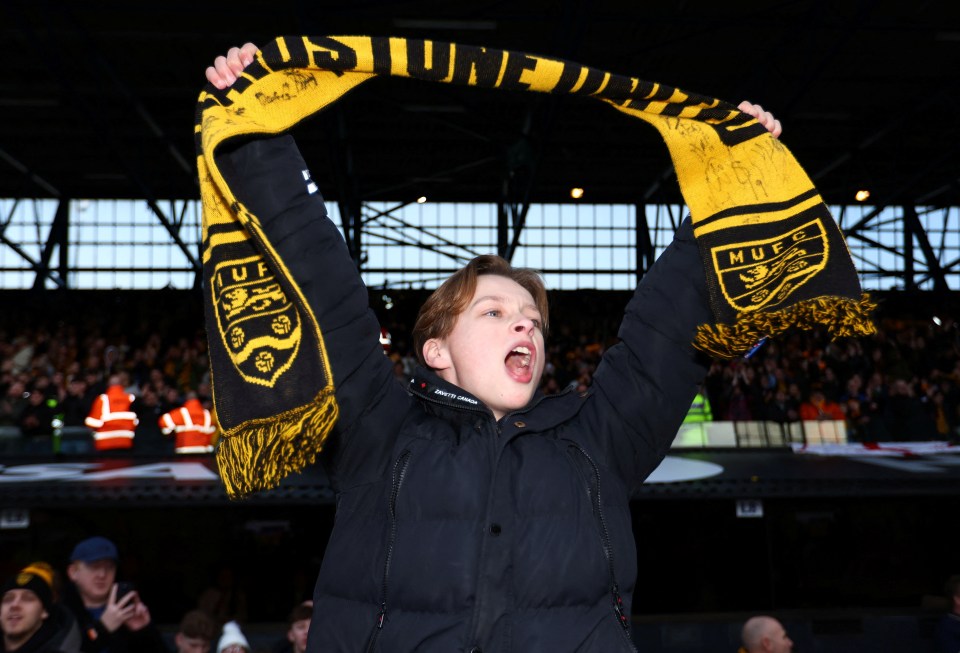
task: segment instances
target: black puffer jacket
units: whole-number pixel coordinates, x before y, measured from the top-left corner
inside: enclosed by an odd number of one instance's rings
[[[530,405],[497,421],[487,408],[464,390],[422,370],[405,388],[397,382],[378,342],[379,326],[338,231],[326,217],[319,194],[307,195],[302,171],[306,168],[288,136],[249,143],[220,158],[221,168],[241,201],[260,217],[268,237],[317,311],[333,372],[341,414],[327,458],[337,493],[337,516],[314,594],[315,608],[308,649],[312,653],[375,651],[518,651],[632,651],[628,627],[631,601],[637,575],[637,559],[628,502],[632,493],[663,458],[706,371],[690,346],[696,325],[711,320],[702,268],[689,224],[643,280],[627,308],[620,334],[622,342],[606,352],[589,392],[534,398]]]

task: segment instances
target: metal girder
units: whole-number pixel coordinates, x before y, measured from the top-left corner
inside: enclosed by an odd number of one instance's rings
[[[84,45],[84,56],[97,64],[119,93],[133,109],[135,114],[142,120],[149,130],[162,144],[180,169],[197,185],[199,184],[194,165],[181,153],[172,140],[162,129],[145,106],[130,89],[129,85],[123,82],[107,59],[103,56],[87,32],[80,28],[80,22],[72,14],[68,23],[73,26],[74,33],[81,35]],[[69,12],[71,6],[65,3],[62,8]]]
[[[942,98],[946,93],[945,88],[920,100],[915,112],[901,112],[896,118],[862,140],[854,147],[842,153],[834,160],[810,176],[815,183],[840,166],[853,159],[856,155],[865,151],[872,145],[881,141],[898,127],[908,122],[913,115],[922,115],[928,108],[936,106],[942,102]],[[901,187],[897,195],[905,193],[913,184],[923,178],[919,175],[914,175],[910,184]],[[885,196],[882,198],[888,202],[896,196]]]
[[[40,44],[33,49],[62,87],[76,102],[104,140],[131,182],[140,190],[149,207],[166,229],[172,240],[180,249],[190,263],[192,268],[199,271],[202,267],[198,259],[179,236],[179,231],[164,214],[157,204],[157,199],[151,188],[136,171],[136,167],[115,135],[110,125],[105,124],[99,113],[76,89],[69,75],[65,73],[59,56],[59,50],[56,43],[37,34],[22,16],[18,16],[22,27],[30,36],[30,42]]]
[[[501,188],[501,196],[498,202],[497,250],[499,255],[510,262],[519,246],[530,205],[530,199],[536,183],[537,173],[542,156],[543,144],[553,126],[557,100],[553,95],[544,100],[544,117],[538,121],[533,107],[528,109],[521,138],[509,147],[505,154],[505,165]],[[532,138],[533,126],[538,123],[540,128],[536,138]]]
[[[918,171],[891,193],[885,196],[886,201],[877,205],[868,213],[852,226],[843,231],[848,237],[854,236],[866,226],[885,209],[894,204],[895,200],[906,194],[913,185],[930,171],[942,165],[950,158],[955,155],[956,143],[925,167]]]
[[[905,289],[912,290],[916,290],[915,275],[915,269],[914,242],[912,231],[904,216],[901,224],[903,231],[903,250],[902,254],[904,262],[903,280]]]
[[[44,278],[50,278],[62,288],[68,288],[68,269],[69,265],[68,252],[69,211],[70,201],[62,198],[59,203],[52,223],[39,261],[36,267],[36,275],[33,286],[34,290],[44,289]],[[58,265],[59,279],[53,277],[50,270],[50,262],[54,248],[58,249]]]
[[[552,131],[559,101],[557,96],[550,95],[528,108],[521,138],[508,149],[500,200],[498,202],[497,249],[500,256],[511,262],[520,243],[543,151],[543,146]],[[583,31],[587,21],[580,19],[582,12],[590,9],[584,3],[568,0],[554,10],[563,11],[563,16],[554,35],[554,50],[562,57],[575,58],[583,38]],[[538,105],[543,107],[543,116],[538,121],[534,113]],[[538,133],[534,136],[534,125],[539,125]],[[525,169],[526,175],[517,174]]]
[[[651,268],[655,260],[655,251],[650,231],[650,226],[646,217],[646,204],[642,203],[635,204],[636,254],[637,265],[636,278],[638,284],[647,271]]]
[[[516,169],[506,168],[504,174],[501,185],[501,195],[497,205],[497,254],[508,261],[512,259],[514,248],[511,247],[512,243],[518,242],[529,207],[528,203],[512,201],[511,197],[518,192],[516,185],[524,185],[515,181]],[[519,192],[523,193],[522,188]]]
[[[60,191],[54,186],[2,148],[0,148],[0,158],[6,162],[12,167],[23,175],[26,180],[42,189],[53,197],[58,198],[61,196]]]
[[[351,145],[344,111],[339,104],[334,109],[335,120],[332,127],[333,161],[332,167],[335,186],[337,190],[337,202],[341,218],[341,223],[348,250],[357,268],[361,269],[364,258],[362,251],[362,228],[361,201]]]
[[[200,259],[192,253],[187,245],[182,239],[179,234],[180,226],[170,221],[160,208],[156,200],[152,197],[146,200],[148,206],[161,223],[165,228],[173,241],[179,248],[185,256],[193,269],[199,273],[202,269]]]
[[[919,245],[926,261],[929,274],[934,284],[934,292],[947,292],[948,288],[944,271],[941,267],[939,260],[930,243],[926,232],[921,224],[915,206],[909,205],[904,207],[904,230],[905,242],[911,243],[911,255],[912,253],[912,243],[915,238]],[[908,288],[914,286],[913,269],[907,280]],[[905,250],[904,256],[908,255]]]
[[[403,246],[410,246],[436,253],[451,259],[460,265],[466,257],[444,250],[437,246],[414,239],[411,234],[419,233],[424,234],[438,241],[441,245],[449,247],[453,250],[463,250],[471,258],[481,254],[463,245],[454,242],[438,234],[411,224],[393,214],[414,202],[404,202],[383,210],[364,216],[363,223],[364,233],[372,235],[369,225],[376,223],[382,218],[387,218],[399,224],[403,229],[398,237],[392,237],[382,233],[377,233],[375,237]],[[393,229],[389,225],[381,224],[384,229]]]
[[[0,241],[24,259],[38,273],[33,285],[34,289],[43,288],[43,279],[48,278],[61,288],[67,287],[67,275],[66,271],[68,266],[66,241],[69,201],[61,198],[60,191],[6,151],[0,148],[0,157],[10,165],[23,174],[25,179],[41,188],[56,198],[60,199],[54,221],[47,239],[45,248],[40,261],[34,261],[19,244],[12,241],[5,235],[6,228],[12,220],[19,199],[11,208],[10,214],[0,226]],[[48,268],[52,250],[52,243],[61,245],[59,260],[59,275],[54,275]]]
[[[14,242],[7,237],[5,233],[7,222],[3,224],[3,231],[0,231],[0,242],[7,246],[17,254],[29,264],[32,270],[38,273],[37,279],[34,284],[34,288],[43,287],[41,282],[44,277],[48,278],[61,288],[66,287],[66,283],[65,278],[55,274],[46,266],[39,261],[33,259],[18,243]],[[60,216],[61,208],[65,206],[66,202],[62,201],[57,213],[58,217]],[[57,219],[55,218],[51,232],[57,228]],[[61,266],[65,269],[65,261],[62,255],[61,260]]]

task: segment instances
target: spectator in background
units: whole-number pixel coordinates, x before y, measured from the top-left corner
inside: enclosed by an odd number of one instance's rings
[[[777,387],[770,398],[765,404],[765,419],[782,424],[799,421],[799,407],[795,401],[790,396],[784,388]]]
[[[933,429],[936,439],[941,440],[950,440],[952,431],[948,418],[946,398],[939,385],[931,384],[926,391],[925,400],[925,409],[929,417],[933,424]]]
[[[141,389],[140,394],[134,402],[132,408],[138,419],[136,430],[136,451],[160,454],[168,454],[173,452],[172,442],[165,438],[160,423],[160,419],[164,413],[159,394],[151,383],[145,383]]]
[[[67,384],[65,396],[61,402],[61,411],[63,415],[64,426],[85,426],[85,419],[92,404],[87,394],[87,384],[83,376],[77,375],[70,378]]]
[[[131,409],[135,396],[125,391],[120,375],[112,375],[105,393],[101,394],[95,399],[85,422],[94,432],[94,450],[101,451],[132,448],[135,428],[138,422],[136,415]]]
[[[727,408],[725,418],[729,421],[749,421],[753,419],[753,414],[751,410],[749,398],[745,390],[745,386],[743,382],[739,380],[734,380],[727,401]]]
[[[50,437],[53,429],[52,423],[57,411],[58,402],[55,398],[47,396],[47,392],[43,388],[38,386],[29,392],[26,405],[20,415],[18,422],[22,435],[26,438],[35,438],[44,437],[45,450],[50,450]]]
[[[894,441],[920,441],[936,439],[936,431],[933,419],[926,412],[911,383],[901,378],[895,380],[890,384],[883,416],[887,430]]]
[[[83,377],[86,388],[84,395],[85,399],[85,405],[88,409],[106,388],[103,378],[100,372],[93,368],[88,368],[83,371]]]
[[[793,643],[788,636],[783,626],[777,619],[767,616],[755,616],[746,621],[741,632],[742,646],[739,653],[790,653],[793,648]]]
[[[864,442],[867,438],[869,424],[871,417],[868,411],[870,402],[869,398],[863,388],[863,380],[859,373],[854,373],[846,382],[845,392],[840,396],[839,400],[846,418],[849,435],[849,440]]]
[[[114,543],[104,537],[91,537],[78,543],[71,552],[68,576],[71,582],[67,587],[66,602],[80,626],[83,653],[103,652],[108,653],[169,653],[160,632],[152,622],[149,610],[132,587],[121,589],[116,580],[118,553]]]
[[[822,368],[819,382],[823,393],[827,400],[833,402],[837,402],[841,393],[840,386],[840,382],[835,373],[832,367],[826,366]]]
[[[174,639],[177,653],[208,653],[212,647],[212,643],[217,634],[217,626],[210,617],[200,610],[191,610],[185,614],[181,621]]]
[[[837,420],[844,420],[845,418],[843,411],[839,404],[826,398],[822,390],[815,387],[810,392],[808,399],[800,405],[799,411],[801,420],[808,421]]]
[[[287,637],[291,645],[291,649],[292,653],[305,653],[306,649],[307,641],[312,615],[313,605],[312,601],[307,601],[295,607],[288,619],[288,628]]]
[[[26,335],[19,335],[14,338],[12,344],[12,353],[10,357],[12,367],[11,370],[15,373],[27,371],[33,357],[34,347]]]
[[[233,567],[228,564],[224,564],[218,569],[214,585],[207,588],[203,591],[198,599],[197,607],[213,618],[219,626],[229,621],[236,621],[247,622],[247,596],[242,584],[237,582],[236,575]]]
[[[310,624],[312,616],[313,602],[308,600],[295,606],[289,615],[287,623],[288,629],[285,638],[274,647],[273,653],[305,653]]]
[[[10,426],[14,426],[18,425],[21,414],[28,404],[26,386],[24,382],[18,379],[11,381],[2,399],[0,399],[0,424]]]
[[[188,454],[209,453],[213,451],[213,440],[216,429],[210,411],[202,405],[195,392],[189,392],[184,405],[165,413],[159,418],[158,422],[163,434],[167,436],[173,435],[175,440],[174,449],[177,454]]]
[[[0,628],[3,634],[3,653],[78,653],[80,649],[80,634],[76,622],[68,610],[56,603],[55,586],[55,572],[51,566],[43,562],[35,562],[22,569],[5,583],[0,591],[2,598],[0,605]]]
[[[955,575],[948,579],[945,586],[946,594],[950,610],[941,619],[937,626],[936,636],[939,653],[958,653],[960,649],[960,575]]]
[[[160,393],[160,404],[162,412],[166,413],[177,408],[183,403],[183,399],[178,389],[172,385],[168,385],[163,387]]]
[[[217,653],[250,653],[251,649],[247,639],[242,632],[238,623],[234,621],[230,621],[223,625],[223,630],[217,646]]]

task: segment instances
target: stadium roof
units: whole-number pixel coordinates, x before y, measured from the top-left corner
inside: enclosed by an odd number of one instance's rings
[[[765,3],[578,1],[409,2],[285,0],[221,3],[175,0],[146,4],[127,1],[8,0],[0,5],[0,38],[6,46],[0,85],[0,197],[123,198],[196,198],[192,142],[194,107],[206,66],[229,46],[248,40],[263,44],[278,34],[364,34],[410,36],[527,51],[562,58],[730,100],[751,99],[773,110],[786,126],[782,140],[806,168],[829,203],[850,203],[857,188],[869,187],[877,204],[959,205],[960,3],[941,1],[777,1]],[[406,201],[423,194],[439,200],[498,201],[510,173],[532,201],[565,201],[571,186],[582,186],[590,202],[678,202],[666,151],[654,130],[592,100],[473,90],[405,81],[375,80],[299,130],[301,146],[327,197],[343,192],[330,184],[332,166],[350,166],[360,200]]]

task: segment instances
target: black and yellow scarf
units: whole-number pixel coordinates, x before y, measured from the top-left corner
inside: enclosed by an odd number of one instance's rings
[[[283,477],[313,461],[337,418],[334,384],[317,320],[286,267],[263,236],[258,220],[237,199],[218,169],[213,155],[220,145],[236,137],[281,133],[330,104],[361,83],[379,75],[481,87],[594,97],[657,128],[669,149],[692,219],[707,277],[715,323],[700,326],[694,345],[715,356],[729,359],[744,352],[764,336],[775,336],[789,328],[823,326],[833,337],[872,333],[869,300],[863,296],[844,238],[811,181],[786,148],[757,121],[728,103],[669,87],[568,62],[525,53],[415,39],[361,36],[281,37],[266,45],[233,86],[223,92],[208,86],[200,95],[195,129],[202,200],[205,290],[215,404],[223,435],[217,452],[222,477],[231,496],[275,486]]]

